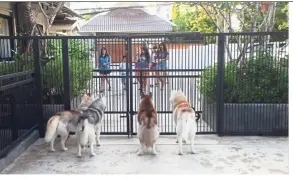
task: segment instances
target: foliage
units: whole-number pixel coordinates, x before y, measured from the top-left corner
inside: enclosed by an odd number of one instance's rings
[[[20,53],[16,51],[12,51],[12,59],[14,59],[14,61],[4,61],[0,63],[0,76],[3,75],[5,75],[13,73],[21,72],[31,70],[33,70],[33,62],[31,58],[31,55],[24,53]]]
[[[174,5],[172,11],[172,15],[173,23],[177,25],[172,29],[175,31],[190,31],[194,32],[195,31],[205,33],[212,33],[216,32],[216,27],[214,23],[212,22],[216,20],[216,18],[214,15],[212,20],[206,14],[202,8],[198,7],[184,13],[180,12],[179,6],[178,5]]]
[[[89,45],[82,40],[78,39],[74,40],[68,40],[68,47],[70,82],[70,92],[72,97],[75,97],[81,94],[82,91],[87,88],[88,83],[92,78],[92,74],[93,64],[91,59],[90,61],[90,54],[93,50],[89,48]],[[48,48],[48,55],[51,59],[42,59],[41,62],[42,69],[41,70],[43,87],[44,99],[47,103],[50,96],[63,96],[63,66],[62,49],[61,40],[50,39],[46,41]],[[0,75],[2,75],[25,71],[28,70],[34,70],[33,61],[31,57],[27,57],[25,53],[21,54],[15,52],[13,56],[14,61],[10,62],[4,62],[0,63]]]
[[[251,20],[254,16],[254,13],[257,13],[256,27],[259,27],[262,23],[266,15],[262,13],[260,9],[256,6],[256,2],[229,2],[225,1],[221,2],[200,2],[196,1],[194,2],[186,2],[178,3],[173,7],[172,16],[173,21],[178,27],[173,30],[178,31],[191,31],[191,29],[196,29],[197,31],[207,33],[212,32],[216,32],[216,27],[214,23],[218,24],[219,28],[223,28],[223,24],[225,20],[223,18],[224,14],[228,15],[226,23],[230,23],[229,15],[231,17],[236,14],[238,19],[240,22],[240,26],[238,29],[242,31],[250,31],[252,25]],[[288,2],[277,2],[275,18],[273,29],[272,31],[288,31]],[[184,5],[185,6],[195,7],[196,11],[188,11],[181,14],[180,7]],[[200,7],[205,7],[210,13],[208,14]],[[231,22],[231,26],[233,26],[233,22]],[[260,31],[262,29],[257,29]],[[244,14],[244,17],[241,15]]]
[[[84,15],[83,14],[83,18],[87,21],[90,20],[93,16],[94,15],[88,14]]]
[[[288,2],[278,2],[276,8],[275,17],[275,21],[272,32],[273,31],[288,31]],[[248,10],[245,10],[244,21],[245,27],[246,28],[242,30],[248,31],[251,27],[251,16]],[[261,12],[259,12],[257,17],[257,21],[258,23],[263,21],[265,17]],[[259,23],[258,25],[260,25]]]
[[[248,58],[244,60],[246,60],[246,68],[241,70],[241,78],[240,83],[237,83],[237,72],[239,67],[235,61],[230,61],[225,64],[224,76],[224,99],[225,103],[288,103],[288,65],[284,65],[284,63],[280,63],[276,58],[265,53],[260,53],[250,59]],[[217,64],[216,64],[205,69],[201,77],[201,82],[199,88],[200,92],[206,97],[209,102],[216,102],[216,84],[218,75],[217,70]]]
[[[288,16],[289,18],[288,9],[288,2],[279,2],[280,6],[281,7],[277,7],[276,12],[276,20],[275,20],[276,22],[274,28],[275,29],[277,29],[277,31],[288,31],[289,26],[288,23],[289,21]]]
[[[70,39],[68,42],[69,69],[70,77],[70,93],[72,97],[78,96],[83,90],[87,88],[87,84],[92,78],[92,71],[93,67],[92,62],[90,59],[90,55],[91,49],[88,48],[88,44],[84,43],[80,39],[74,40]],[[48,52],[50,56],[54,56],[54,59],[49,61],[47,64],[42,67],[42,73],[44,81],[44,88],[49,90],[46,92],[56,95],[62,95],[63,87],[63,63],[61,43],[60,41],[53,40],[49,40],[48,43],[49,50]]]

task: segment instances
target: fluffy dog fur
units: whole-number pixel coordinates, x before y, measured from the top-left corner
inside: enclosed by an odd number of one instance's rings
[[[48,120],[47,125],[45,137],[45,142],[50,142],[50,151],[55,151],[54,146],[54,142],[57,136],[60,135],[61,137],[61,144],[62,150],[66,151],[67,149],[65,146],[65,142],[68,137],[70,131],[71,132],[75,132],[77,126],[78,118],[87,107],[92,103],[93,99],[94,98],[90,95],[85,93],[82,98],[82,101],[78,108],[73,110],[63,111],[58,113],[53,116]]]
[[[90,152],[92,157],[97,155],[94,152],[94,145],[96,144],[95,133],[95,125],[90,123],[89,123],[88,119],[85,119],[78,123],[78,125],[76,134],[77,138],[78,148],[78,152],[77,156],[80,157],[81,157],[81,149],[85,147],[89,142],[90,145]]]
[[[137,120],[139,125],[138,126],[138,136],[140,144],[139,149],[138,155],[142,155],[145,151],[145,149],[151,149],[151,154],[156,155],[155,144],[158,138],[159,134],[159,132],[157,124],[157,113],[154,106],[152,99],[152,95],[150,94],[148,95],[142,94],[142,99],[141,99],[138,107],[138,111]]]
[[[97,99],[79,116],[78,120],[77,141],[78,139],[77,145],[78,143],[78,152],[77,156],[81,158],[81,148],[83,148],[89,141],[89,145],[91,150],[91,156],[95,156],[96,155],[93,150],[94,145],[96,144],[100,147],[100,141],[101,123],[103,119],[105,110],[106,108],[106,97],[104,96]]]
[[[194,148],[194,139],[196,131],[195,117],[195,113],[191,106],[188,102],[183,92],[182,91],[178,91],[172,90],[170,98],[170,102],[172,103],[173,107],[173,119],[175,123],[176,126],[177,138],[179,145],[179,150],[178,155],[183,155],[182,147],[182,143],[183,141],[187,141],[187,139],[190,139],[190,143],[191,153],[193,154],[195,153]]]

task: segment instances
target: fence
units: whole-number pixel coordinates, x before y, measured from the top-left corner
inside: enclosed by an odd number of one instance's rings
[[[37,115],[44,116],[33,122],[38,125],[41,136],[43,136],[46,123],[50,116],[57,112],[77,107],[80,102],[82,93],[88,92],[97,97],[100,93],[103,77],[96,66],[96,62],[102,46],[106,46],[112,57],[111,72],[107,77],[111,86],[109,91],[107,84],[103,84],[108,105],[103,123],[102,134],[110,134],[132,135],[136,134],[137,125],[136,120],[137,108],[140,97],[140,80],[147,79],[147,92],[152,92],[157,111],[160,130],[162,135],[175,134],[175,128],[171,115],[172,111],[169,99],[171,89],[180,89],[184,92],[200,119],[197,123],[199,134],[240,135],[287,135],[288,131],[288,49],[287,44],[288,34],[281,32],[268,33],[200,34],[196,33],[143,35],[136,34],[90,37],[83,36],[67,37],[1,37],[2,40],[11,41],[17,52],[13,53],[11,61],[0,61],[0,75],[4,75],[28,70],[38,74],[34,78],[36,90],[35,102],[39,108]],[[155,45],[162,41],[166,42],[169,55],[167,69],[157,69],[139,70],[135,67],[137,47]],[[165,90],[161,90],[163,82],[156,86],[156,79],[167,79]],[[119,62],[123,61],[123,56],[126,56],[126,69],[119,69]],[[126,90],[123,89],[121,72],[125,74],[126,84]],[[12,118],[2,120],[11,122]],[[14,94],[21,95],[18,90]],[[22,123],[16,127],[22,128]],[[19,49],[24,50],[19,54]]]
[[[24,138],[31,132],[38,127],[38,125],[40,117],[37,102],[37,98],[35,98],[36,92],[37,94],[37,89],[34,82],[35,82],[32,71],[26,71],[22,72],[6,75],[0,77],[0,103],[1,101],[0,110],[0,158],[6,155],[8,151]]]

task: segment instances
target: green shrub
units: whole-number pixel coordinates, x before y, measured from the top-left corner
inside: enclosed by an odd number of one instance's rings
[[[21,54],[17,52],[13,51],[12,52],[12,59],[14,59],[14,61],[6,61],[0,62],[0,76],[14,73],[26,71],[33,70],[33,61],[30,54]]]
[[[54,101],[50,100],[51,96],[56,96],[60,99],[64,96],[63,89],[63,66],[62,49],[61,40],[52,39],[46,41],[47,45],[48,53],[47,57],[41,59],[41,69],[43,88],[44,99],[44,103],[53,103]],[[93,64],[89,54],[93,51],[89,47],[85,40],[79,39],[73,40],[68,40],[68,48],[70,80],[70,89],[71,97],[75,97],[81,94],[84,89],[88,88],[88,83],[92,78]],[[0,76],[2,75],[14,73],[29,70],[34,70],[34,67],[32,57],[27,57],[23,54],[14,53],[13,57],[14,61],[12,62],[4,62],[0,63]]]
[[[224,99],[225,103],[288,103],[288,66],[281,63],[274,57],[264,53],[259,53],[254,57],[250,59],[249,58],[245,59],[245,67],[240,70],[238,66],[235,61],[230,61],[225,64],[224,75]],[[200,83],[199,88],[200,91],[205,97],[211,103],[216,101],[216,84],[218,75],[217,70],[217,64],[206,68],[202,74]]]
[[[68,40],[68,50],[70,81],[70,91],[71,97],[75,97],[81,94],[83,90],[85,90],[88,86],[88,82],[92,79],[92,75],[93,65],[92,61],[90,58],[90,54],[92,51],[92,49],[89,49],[88,44],[83,41],[85,40],[74,39],[76,40]],[[42,66],[42,71],[44,88],[51,94],[56,96],[61,95],[63,96],[63,62],[62,55],[61,40],[48,40],[48,52],[49,56],[53,56],[53,60],[50,60],[46,65]]]

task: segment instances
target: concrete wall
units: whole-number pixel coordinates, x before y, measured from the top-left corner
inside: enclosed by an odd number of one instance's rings
[[[246,133],[260,134],[276,133],[284,133],[288,132],[288,104],[255,104],[251,103],[247,104],[242,104],[224,103],[224,117],[221,123],[222,127],[221,132],[226,133]],[[204,98],[202,101],[202,118],[215,132],[217,128],[217,118],[216,111],[217,113],[216,103],[209,104]]]

